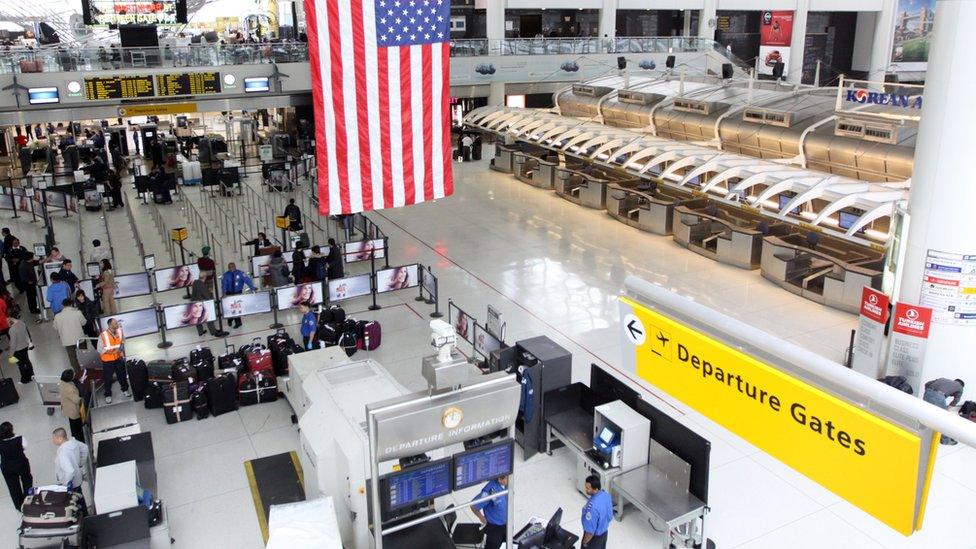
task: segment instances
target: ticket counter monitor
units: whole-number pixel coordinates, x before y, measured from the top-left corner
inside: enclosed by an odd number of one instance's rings
[[[763,239],[761,261],[761,275],[787,290],[813,301],[853,313],[858,313],[863,286],[879,289],[883,276],[884,254],[875,250],[831,236],[814,232],[793,232],[780,236],[769,235]]]
[[[734,206],[730,206],[712,201],[708,201],[704,204],[686,204],[674,207],[673,238],[679,244],[706,257],[745,269],[756,269],[760,267],[763,238],[767,236],[778,236],[788,234],[791,225],[771,220],[767,217]]]

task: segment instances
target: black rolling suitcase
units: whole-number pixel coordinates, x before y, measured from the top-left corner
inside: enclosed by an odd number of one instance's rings
[[[146,409],[150,409],[161,408],[163,405],[163,390],[164,384],[159,382],[151,381],[146,388],[144,403]]]
[[[193,417],[193,411],[190,401],[189,381],[181,380],[183,381],[176,381],[168,385],[163,387],[163,407],[167,423],[171,424],[185,421]]]
[[[276,380],[275,376],[267,375],[261,372],[250,372],[240,377],[238,386],[240,406],[244,406],[275,401],[278,393]]]
[[[171,381],[174,364],[174,362],[169,360],[154,360],[146,363],[148,377],[149,381],[167,382]]]
[[[207,418],[210,414],[210,410],[206,393],[206,386],[201,384],[191,395],[191,405],[195,414],[197,419],[200,420]]]
[[[125,364],[130,387],[134,401],[141,401],[144,399],[149,382],[147,367],[145,361],[141,360],[129,359]]]
[[[16,404],[19,400],[19,396],[13,379],[4,377],[2,370],[0,366],[0,407]]]
[[[235,376],[224,374],[216,377],[206,382],[206,393],[208,404],[211,414],[215,416],[234,411],[238,409],[237,390],[237,385],[235,381]]]

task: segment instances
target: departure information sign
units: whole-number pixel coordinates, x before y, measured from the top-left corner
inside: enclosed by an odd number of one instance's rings
[[[87,100],[100,100],[146,98],[154,97],[154,90],[151,76],[115,76],[113,77],[97,77],[85,79],[86,96]]]
[[[215,94],[221,92],[220,75],[217,71],[196,73],[163,74],[156,76],[156,83],[157,95],[162,96]]]

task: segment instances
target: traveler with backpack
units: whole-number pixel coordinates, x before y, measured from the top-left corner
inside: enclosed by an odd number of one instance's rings
[[[925,383],[924,390],[923,400],[946,410],[950,407],[956,406],[961,399],[964,389],[965,383],[960,379],[951,380],[947,378],[939,378]],[[956,445],[957,441],[942,434],[940,443],[946,445]],[[946,403],[949,398],[952,398],[951,402]]]

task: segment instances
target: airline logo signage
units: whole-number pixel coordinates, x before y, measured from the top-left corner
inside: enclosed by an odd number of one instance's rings
[[[912,109],[922,109],[922,95],[912,96],[900,94],[869,91],[862,89],[848,89],[846,92],[846,101],[852,103],[863,104],[884,105]]]
[[[932,310],[931,308],[912,305],[904,303],[897,303],[895,310],[895,322],[893,328],[895,332],[924,339],[928,337],[929,329],[931,324]]]

